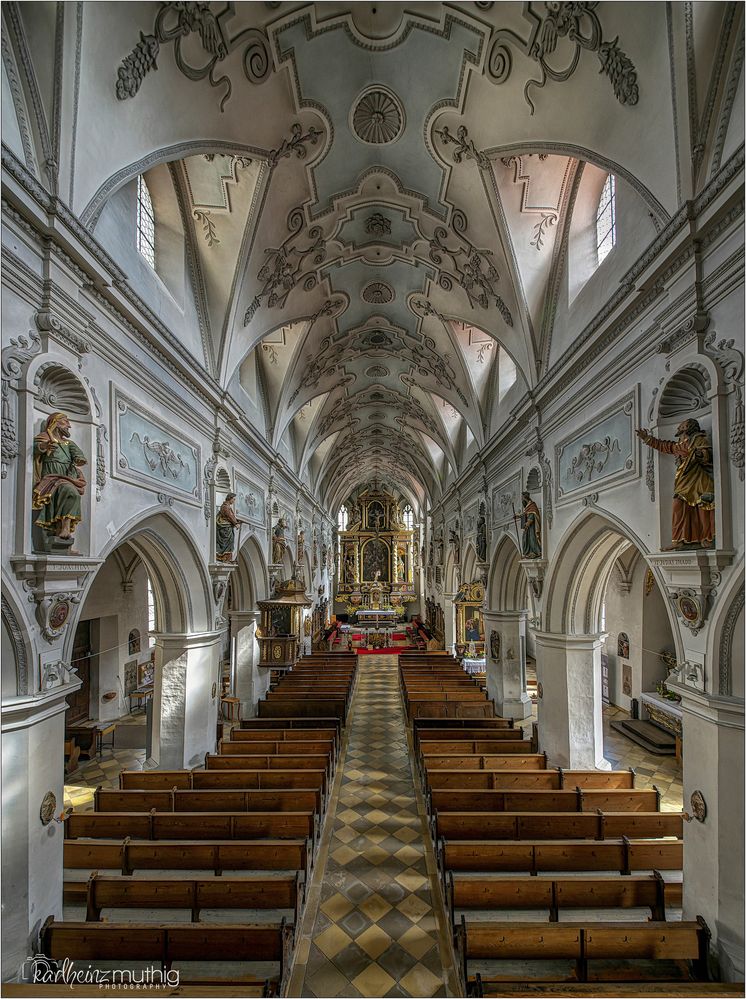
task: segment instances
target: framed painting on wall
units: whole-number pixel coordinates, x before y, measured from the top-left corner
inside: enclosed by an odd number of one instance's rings
[[[138,686],[138,664],[137,660],[133,660],[124,664],[124,693],[125,697],[130,695]]]

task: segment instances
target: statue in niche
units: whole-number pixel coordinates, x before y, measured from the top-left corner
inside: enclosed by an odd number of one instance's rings
[[[648,446],[662,453],[675,455],[677,460],[674,483],[674,494],[672,508],[672,544],[662,550],[676,550],[688,545],[706,548],[713,547],[715,532],[714,511],[715,507],[712,446],[696,419],[688,419],[681,422],[676,429],[676,441],[661,440],[655,437],[645,428],[636,429],[637,436]]]
[[[222,562],[234,562],[235,531],[244,521],[237,517],[235,510],[236,493],[229,492],[219,509],[216,519],[216,560]]]
[[[532,499],[529,492],[522,492],[522,514],[514,514],[514,518],[520,522],[522,533],[522,558],[527,559],[536,559],[542,557],[541,525],[541,515],[537,505]]]
[[[500,658],[500,636],[498,630],[492,629],[490,635],[490,655],[493,660],[499,662]]]
[[[397,549],[397,565],[398,577],[400,581],[405,582],[406,580],[406,566],[404,550],[402,549]]]
[[[443,565],[444,559],[444,545],[443,538],[439,537],[437,540],[437,562],[439,565]]]
[[[81,497],[85,494],[86,480],[78,470],[88,462],[81,449],[70,439],[71,423],[66,414],[58,412],[50,415],[45,422],[44,430],[34,438],[33,455],[33,489],[32,510],[39,511],[35,523],[58,542],[59,546],[68,549],[73,544],[75,528],[82,518]]]
[[[304,556],[305,552],[305,534],[303,529],[300,529],[298,533],[297,540],[297,561],[301,562]]]
[[[434,546],[432,537],[429,542],[428,566],[432,567],[434,560]]]
[[[452,547],[454,564],[459,564],[460,560],[460,541],[457,529],[450,529],[450,543]]]
[[[288,543],[285,537],[285,531],[288,526],[284,516],[280,516],[273,530],[272,549],[272,562],[275,564],[282,562],[283,556],[288,547]]]
[[[354,552],[350,549],[348,549],[344,561],[344,583],[355,583],[355,559]]]
[[[477,558],[479,562],[487,562],[487,544],[486,519],[483,505],[482,505],[478,516],[476,532],[476,542]]]

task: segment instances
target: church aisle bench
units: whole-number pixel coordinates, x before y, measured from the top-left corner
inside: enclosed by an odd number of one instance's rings
[[[457,739],[466,738],[470,739],[491,738],[491,731],[495,729],[516,729],[513,718],[504,718],[495,716],[487,719],[416,719],[413,726],[415,735],[418,740]]]
[[[300,871],[307,875],[310,863],[310,843],[307,839],[288,840],[182,841],[165,841],[151,842],[133,841],[128,837],[121,842],[109,840],[73,839],[64,841],[64,867],[73,870],[120,870],[123,875],[130,875],[136,870],[211,870],[218,876],[223,870],[276,871]]]
[[[431,819],[434,840],[444,839],[594,839],[617,838],[625,835],[631,838],[675,837],[683,838],[683,813],[679,812],[527,812],[523,813],[501,812],[452,812],[436,810]]]
[[[634,788],[634,773],[630,771],[563,771],[559,769],[535,769],[510,767],[510,757],[436,757],[425,760],[427,783],[431,788],[498,789],[540,789],[559,790],[580,788],[584,790],[630,790]]]
[[[491,999],[582,999],[594,997],[598,999],[674,999],[703,999],[709,997],[744,996],[744,984],[699,981],[649,982],[642,984],[600,983],[594,982],[586,983],[574,982],[568,985],[549,983],[539,985],[525,982],[515,983],[505,983],[482,980],[481,975],[477,974],[470,994],[476,997],[487,997]]]
[[[94,793],[94,808],[96,812],[139,812],[153,810],[166,813],[201,812],[291,812],[300,810],[321,813],[323,806],[322,795],[320,789],[181,790],[177,789],[159,790],[119,790],[98,787]]]
[[[257,739],[251,740],[230,738],[221,740],[217,746],[217,755],[236,755],[259,754],[273,756],[292,756],[301,753],[313,755],[325,755],[336,760],[336,751],[333,739],[308,741],[292,740],[271,742],[265,739]],[[237,734],[234,729],[233,736]]]
[[[204,763],[206,771],[223,770],[324,770],[331,775],[333,759],[329,754],[287,755],[257,755],[253,754],[249,755],[246,749],[242,755],[234,755],[206,754]]]
[[[199,921],[201,909],[241,909],[290,910],[297,926],[303,899],[304,885],[301,874],[259,875],[238,878],[226,877],[177,880],[104,875],[94,872],[85,886],[86,921],[100,921],[103,909],[141,908],[160,909],[173,908],[190,910],[193,923]]]
[[[327,782],[327,770],[251,770],[230,769],[226,770],[160,771],[121,771],[120,776],[120,789],[161,789],[174,788],[183,790],[251,789],[319,789],[325,794]]]
[[[557,840],[546,841],[442,840],[438,841],[438,863],[442,876],[449,871],[493,872],[502,871],[506,872],[603,871],[627,874],[633,871],[649,871],[658,870],[681,871],[683,863],[683,841],[679,839],[632,839],[624,836],[617,839],[607,839],[603,841],[571,840],[567,841]]]
[[[154,810],[146,813],[130,812],[74,813],[65,820],[65,839],[95,838],[126,838],[150,840],[170,839],[174,840],[223,839],[290,839],[309,838],[316,843],[319,823],[317,813],[313,811],[281,812],[254,812],[218,813],[200,812],[188,813],[158,812]]]
[[[93,961],[114,960],[118,962],[149,961],[159,962],[165,971],[177,963],[199,961],[246,962],[276,962],[279,966],[277,986],[280,995],[284,989],[293,943],[293,929],[283,921],[276,925],[182,923],[173,924],[153,923],[126,923],[60,922],[50,916],[40,931],[40,952],[52,960]],[[226,984],[237,984],[236,979],[225,979]],[[253,985],[264,985],[255,980]]]
[[[258,705],[259,720],[269,719],[286,721],[291,718],[295,719],[304,717],[311,720],[332,715],[340,720],[340,724],[344,725],[346,720],[346,704],[345,700],[335,701],[308,699],[292,699],[259,700]]]
[[[709,932],[702,916],[691,922],[616,922],[580,923],[468,922],[463,917],[454,934],[454,944],[463,986],[473,993],[473,984],[468,977],[469,960],[485,960],[531,962],[530,967],[540,972],[534,962],[547,961],[567,962],[567,974],[534,978],[535,982],[584,981],[708,980],[707,962]],[[527,979],[523,970],[520,975],[489,976],[491,981]]]
[[[680,908],[682,904],[682,883],[678,882],[666,884],[658,871],[649,875],[609,876],[578,875],[562,878],[542,876],[495,877],[455,874],[449,870],[446,885],[446,898],[451,924],[456,925],[456,913],[462,914],[462,910],[549,910],[549,922],[558,922],[560,909],[586,909],[649,908],[651,920],[666,922],[666,902],[671,907]]]
[[[660,794],[657,789],[609,790],[500,790],[457,790],[453,788],[434,788],[429,791],[429,811],[507,811],[511,812],[570,811],[638,811],[647,812],[660,810]],[[465,780],[480,771],[466,772],[459,774]]]

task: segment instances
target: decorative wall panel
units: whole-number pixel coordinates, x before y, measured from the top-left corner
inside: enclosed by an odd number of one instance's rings
[[[638,422],[638,394],[636,389],[628,393],[573,435],[555,447],[555,463],[557,471],[555,482],[557,503],[561,504],[590,490],[595,491],[640,476],[639,448],[634,432]]]
[[[492,490],[492,529],[496,530],[511,522],[514,512],[519,512],[521,508],[522,476],[522,471],[516,473]]]
[[[235,473],[236,510],[239,517],[259,526],[264,526],[266,518],[265,509],[265,499],[263,491],[257,486],[252,484],[240,474]]]
[[[114,477],[135,483],[158,492],[172,495],[187,502],[201,503],[201,447],[189,441],[186,431],[178,431],[114,388],[114,411],[116,415],[114,424],[112,469]]]

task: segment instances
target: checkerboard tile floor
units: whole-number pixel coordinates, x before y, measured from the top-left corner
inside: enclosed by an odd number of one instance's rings
[[[119,787],[119,773],[123,770],[142,769],[145,761],[145,749],[131,748],[113,748],[107,745],[103,749],[101,755],[84,762],[72,773],[65,776],[64,797],[64,807],[73,807],[78,811],[93,811],[93,797],[96,787],[115,788]],[[141,740],[136,738],[128,741],[141,742],[144,747],[146,739],[145,730],[145,714],[128,715],[118,720],[118,726],[139,726],[141,730]]]
[[[420,801],[413,782],[396,656],[361,657],[338,796],[332,802],[327,822],[333,823],[325,868],[321,874],[319,899],[308,946],[301,949],[302,996],[313,997],[447,996],[453,973],[446,952],[430,877]]]

